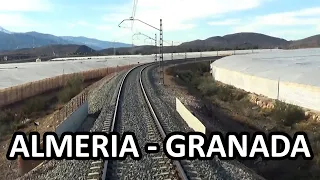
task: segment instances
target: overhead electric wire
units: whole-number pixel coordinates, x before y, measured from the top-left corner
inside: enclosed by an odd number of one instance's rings
[[[138,0],[134,0],[133,5],[133,9],[131,18],[132,17],[134,20],[135,16],[138,2]],[[134,22],[133,20],[131,23],[131,30],[133,30],[133,26]]]

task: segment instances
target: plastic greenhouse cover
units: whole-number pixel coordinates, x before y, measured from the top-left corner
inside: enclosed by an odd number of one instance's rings
[[[309,85],[316,86],[320,87],[320,48],[316,48],[312,49],[286,50],[281,51],[263,52],[256,54],[252,54],[229,56],[218,60],[212,63],[213,66],[219,67],[251,75],[270,79],[275,80],[279,80],[279,78],[281,82],[289,82]]]
[[[0,64],[0,89],[22,84],[55,76],[71,73],[106,67],[110,67],[133,64],[140,63],[152,62],[156,59],[154,55],[128,55],[124,56],[110,56],[88,57],[55,58],[50,61],[42,62],[16,63],[6,64]],[[279,50],[260,49],[262,50],[248,50],[226,51],[221,51],[201,52],[187,52],[187,58],[197,58],[201,56],[204,57],[220,55],[229,55],[235,52],[236,54],[257,53],[264,52],[277,51]],[[174,53],[174,59],[181,59],[185,58],[185,53]],[[171,53],[167,54],[164,54],[164,60],[171,60]]]

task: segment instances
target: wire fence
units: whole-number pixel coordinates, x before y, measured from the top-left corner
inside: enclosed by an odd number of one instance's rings
[[[121,71],[127,69],[133,65],[125,65],[127,66],[109,67],[86,71],[76,73],[66,74],[61,75],[36,81],[23,84],[3,89],[0,89],[0,108],[7,105],[15,103],[45,92],[63,87],[67,81],[75,75],[81,75],[85,81],[90,80],[101,78],[110,74]]]

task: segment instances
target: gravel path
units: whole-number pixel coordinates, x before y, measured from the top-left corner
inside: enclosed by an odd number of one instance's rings
[[[156,111],[160,118],[168,124],[168,132],[177,131],[188,131],[190,130],[184,122],[180,115],[176,113],[175,108],[175,95],[173,91],[169,91],[162,86],[158,84],[158,74],[154,66],[146,69],[147,76],[144,76],[146,82],[150,88],[146,91],[150,94],[152,102],[157,104],[158,107]],[[229,179],[240,180],[261,179],[255,173],[241,164],[236,161],[222,161],[217,158],[213,158],[215,159],[208,161],[193,160],[192,163],[202,179]]]
[[[58,180],[65,179],[82,180],[86,179],[87,175],[90,166],[91,161],[85,160],[52,160],[46,162],[40,167],[30,172],[19,178],[21,180]],[[104,84],[97,89],[93,91],[88,100],[89,104],[89,113],[95,113],[101,111],[99,117],[97,118],[90,131],[100,131],[104,120],[105,115],[112,109],[108,104],[115,96],[115,91],[119,84],[121,77],[125,74],[122,72],[107,83]]]

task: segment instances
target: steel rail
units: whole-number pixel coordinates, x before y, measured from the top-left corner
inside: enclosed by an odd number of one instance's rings
[[[161,136],[163,140],[166,136],[166,134],[155,112],[151,104],[148,96],[145,90],[142,80],[142,73],[144,69],[152,65],[152,64],[150,65],[145,67],[141,69],[140,74],[140,78],[139,78],[141,90],[142,90],[145,100],[148,105],[149,110],[153,117],[155,124],[156,124],[159,131],[161,135]],[[181,179],[186,180],[188,180],[189,179],[186,174],[180,162],[175,160],[173,162],[176,167],[176,169]]]
[[[109,114],[108,113],[105,122],[104,120],[104,125],[102,131],[108,133],[113,131],[114,130],[115,122],[116,121],[119,104],[120,96],[122,92],[122,88],[125,80],[130,72],[139,67],[143,65],[144,64],[142,64],[132,68],[128,71],[126,73],[122,78],[121,80],[119,89],[118,89],[116,101],[114,107],[115,108],[114,111]],[[91,166],[87,175],[87,180],[97,180],[106,179],[107,175],[108,160],[104,160],[100,159],[101,160],[93,161],[91,164]]]

